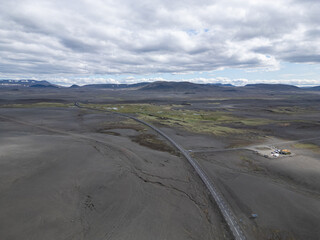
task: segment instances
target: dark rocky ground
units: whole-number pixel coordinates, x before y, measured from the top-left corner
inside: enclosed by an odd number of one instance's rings
[[[1,110],[0,177],[0,217],[0,239],[189,239],[229,239],[229,233],[215,205],[209,198],[206,190],[185,160],[166,151],[173,149],[156,136],[152,135],[157,140],[153,148],[142,146],[129,138],[142,134],[129,125],[128,128],[112,129],[119,134],[100,133],[100,130],[110,123],[115,125],[123,120],[112,115],[98,114],[77,109],[49,108],[7,108]],[[153,149],[159,145],[168,147],[159,151]]]
[[[86,89],[0,89],[0,165],[0,205],[0,239],[231,239],[230,235],[215,205],[209,197],[204,186],[184,159],[162,139],[144,127],[114,115],[82,110],[71,106],[61,107],[34,107],[25,105],[42,102],[60,103],[67,104],[75,101],[95,103],[150,103],[160,105],[181,105],[182,109],[226,112],[245,119],[260,118],[270,122],[250,127],[239,123],[225,123],[229,127],[248,130],[248,134],[218,136],[191,132],[178,126],[169,127],[153,122],[186,149],[202,151],[192,153],[217,185],[233,209],[250,239],[320,239],[320,154],[319,150],[320,140],[320,96],[318,92],[283,92],[254,90],[198,92],[182,91],[177,92]],[[293,156],[270,160],[244,147],[255,144],[275,145],[280,148],[288,148],[295,152]],[[293,140],[306,139],[301,142],[319,147],[310,149],[297,148]],[[251,213],[257,213],[259,218],[251,219]],[[239,146],[245,149],[227,150]],[[23,104],[18,106],[10,104]]]

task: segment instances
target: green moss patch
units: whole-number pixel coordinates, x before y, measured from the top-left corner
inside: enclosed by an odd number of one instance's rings
[[[165,105],[143,104],[110,104],[106,105],[100,104],[87,104],[83,106],[111,111],[138,115],[138,117],[146,121],[159,123],[163,125],[170,126],[181,127],[189,131],[199,133],[205,133],[222,136],[223,135],[245,134],[251,131],[247,129],[242,129],[238,126],[252,126],[263,125],[271,123],[271,120],[255,118],[241,118],[226,112],[220,111],[213,111],[193,110],[185,109],[183,105]],[[236,126],[238,127],[233,127],[232,125]]]

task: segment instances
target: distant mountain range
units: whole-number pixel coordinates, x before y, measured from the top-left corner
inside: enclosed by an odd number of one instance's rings
[[[171,82],[159,81],[157,82],[146,82],[131,84],[90,84],[82,86],[74,85],[68,88],[79,89],[115,89],[113,90],[122,89],[128,89],[146,91],[165,91],[178,92],[183,91],[187,92],[200,91],[210,91],[214,90],[221,91],[236,91],[244,89],[252,90],[257,91],[299,91],[303,90],[308,91],[320,91],[320,86],[304,88],[300,88],[292,85],[280,84],[249,84],[243,87],[237,87],[230,84],[200,84],[188,82]],[[43,80],[41,81],[25,79],[21,80],[14,80],[6,79],[4,80],[0,80],[0,88],[63,88],[67,88],[58,85],[52,84],[50,82]]]
[[[52,84],[49,82],[44,80],[40,81],[34,80],[25,79],[21,80],[14,80],[6,79],[4,80],[0,80],[0,88],[7,87],[14,87],[19,88],[24,87],[24,88],[28,87],[37,88],[57,88],[60,86]]]

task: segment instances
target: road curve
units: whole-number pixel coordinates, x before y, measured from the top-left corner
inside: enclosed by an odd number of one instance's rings
[[[119,113],[111,111],[98,109],[87,107],[83,107],[77,102],[75,102],[75,106],[86,109],[111,113],[126,117],[143,124],[149,127],[155,131],[166,139],[176,148],[180,151],[193,167],[204,183],[210,192],[213,198],[217,204],[233,235],[235,240],[245,240],[246,238],[235,216],[228,205],[224,198],[217,189],[212,181],[201,167],[197,161],[190,156],[188,152],[171,138],[163,132],[154,126],[142,120],[127,114]]]

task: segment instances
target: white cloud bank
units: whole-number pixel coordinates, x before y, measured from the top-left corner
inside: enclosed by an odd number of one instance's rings
[[[4,76],[57,76],[62,79],[70,76],[130,74],[183,73],[214,70],[224,68],[238,68],[272,70],[279,69],[279,61],[320,64],[320,2],[316,0],[279,0],[275,1],[265,0],[228,0],[186,0],[182,1],[156,0],[151,1],[141,0],[89,0],[57,0],[53,1],[37,0],[2,0],[0,8],[0,73]]]

